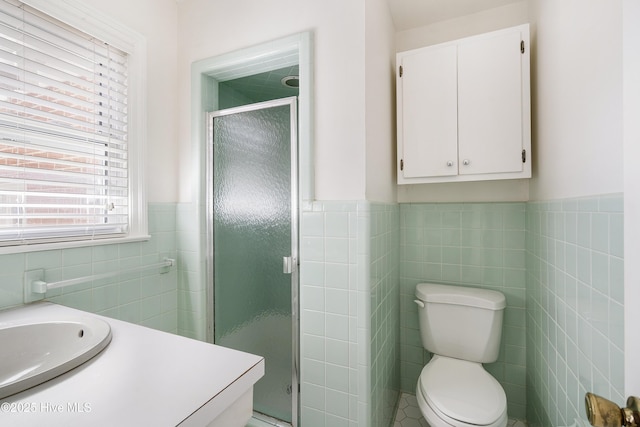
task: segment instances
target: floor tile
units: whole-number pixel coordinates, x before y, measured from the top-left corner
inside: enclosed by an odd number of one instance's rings
[[[396,413],[395,421],[393,427],[429,427],[429,424],[426,422],[421,413],[415,396],[407,393],[402,393],[398,405],[398,409]],[[508,422],[507,427],[526,427],[526,421],[511,419]]]

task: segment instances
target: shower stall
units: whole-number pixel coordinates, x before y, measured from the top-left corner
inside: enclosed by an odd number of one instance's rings
[[[266,375],[254,386],[254,417],[274,424],[284,422],[294,426],[298,425],[299,367],[298,300],[298,229],[299,213],[297,122],[297,98],[291,97],[216,111],[207,115],[207,186],[206,190],[207,220],[207,282],[210,288],[209,302],[213,317],[214,343],[266,357]]]

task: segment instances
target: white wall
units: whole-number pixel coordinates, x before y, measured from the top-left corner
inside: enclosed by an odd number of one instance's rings
[[[191,171],[194,157],[200,154],[192,152],[190,97],[190,68],[192,62],[230,52],[305,31],[312,31],[314,35],[315,120],[314,127],[316,198],[322,200],[363,200],[365,191],[365,118],[364,99],[365,95],[364,68],[364,0],[356,1],[329,0],[320,2],[312,0],[275,0],[267,2],[259,0],[228,1],[224,0],[186,0],[178,4],[179,52],[178,61],[179,101],[177,110],[180,118],[180,201],[190,201],[192,193]]]
[[[622,116],[622,3],[605,0],[531,0],[530,7],[535,44],[532,65],[533,87],[533,135],[534,177],[530,186],[531,200],[545,200],[623,192]]]
[[[84,0],[85,4],[111,17],[146,37],[147,43],[147,90],[148,126],[147,141],[148,151],[146,165],[147,170],[148,202],[174,202],[178,201],[177,122],[176,106],[177,100],[177,8],[175,0],[108,0]]]
[[[448,20],[399,32],[396,35],[396,48],[397,52],[413,49],[475,35],[482,33],[527,23],[528,19],[528,3],[524,0],[519,2]]]
[[[399,52],[418,48],[522,24],[529,22],[528,15],[528,5],[526,1],[522,1],[481,12],[396,33],[396,51]],[[401,185],[398,189],[398,202],[446,202],[527,201],[529,197],[529,180],[504,180],[493,181],[461,183]],[[534,167],[537,160],[535,150],[533,154]]]
[[[396,195],[395,160],[396,156],[395,143],[395,74],[394,70],[395,56],[395,48],[394,43],[395,31],[388,5],[387,0],[367,0],[365,4],[365,65],[366,159],[366,199],[370,201],[391,203],[396,201]]]
[[[636,0],[623,0],[623,59],[624,151],[624,196],[625,210],[624,214],[625,248],[625,301],[640,301],[640,273],[636,267],[640,261],[640,224],[637,219],[640,215],[640,170],[637,166],[637,160],[640,155],[640,88],[640,28],[640,3]],[[640,343],[636,326],[640,324],[640,314],[633,303],[625,304],[625,325],[635,325],[625,328],[625,395],[640,396],[640,367],[637,362],[640,358]]]
[[[110,16],[144,35],[148,44],[148,142],[147,171],[150,202],[192,201],[193,177],[191,173],[193,162],[190,108],[190,65],[194,61],[247,47],[310,29],[314,33],[315,89],[315,142],[315,195],[318,200],[368,200],[384,202],[395,202],[395,153],[393,57],[393,27],[386,0],[345,2],[338,0],[319,2],[311,0],[278,0],[267,3],[256,0],[237,2],[201,0],[140,0],[133,2],[122,0],[85,0],[88,5]]]

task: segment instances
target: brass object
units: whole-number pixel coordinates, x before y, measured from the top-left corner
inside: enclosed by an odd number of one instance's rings
[[[633,415],[633,420],[634,424],[626,424],[629,425],[636,426],[640,426],[640,398],[633,396],[629,396],[626,403],[627,404],[627,408]]]
[[[595,427],[640,427],[640,398],[631,396],[627,399],[627,408],[621,408],[614,403],[606,399],[591,393],[586,393],[585,398],[585,404],[587,417],[591,425]]]

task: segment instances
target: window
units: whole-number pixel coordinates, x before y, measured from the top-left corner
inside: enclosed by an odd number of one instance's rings
[[[139,78],[132,75],[143,68],[135,58],[140,55],[140,46],[125,43],[125,50],[108,43],[109,32],[119,31],[112,25],[96,24],[93,28],[106,28],[101,37],[83,32],[17,0],[0,0],[0,246],[113,238],[146,235],[146,211],[141,182],[140,151],[143,147],[144,135],[140,101]],[[65,22],[73,21],[74,16],[82,16],[81,22],[87,25],[87,18],[96,15],[80,8],[71,11],[50,6],[57,15],[65,15]],[[46,5],[46,1],[27,1],[37,7]],[[132,81],[134,96],[130,97]]]

